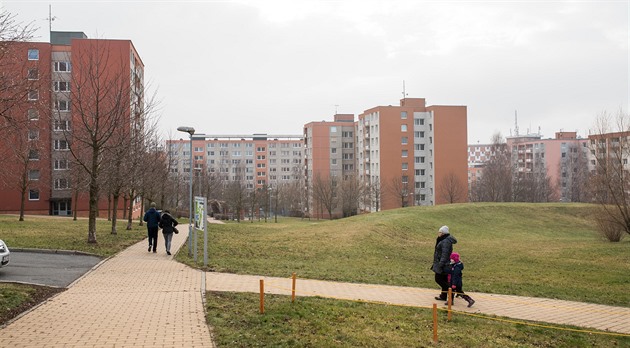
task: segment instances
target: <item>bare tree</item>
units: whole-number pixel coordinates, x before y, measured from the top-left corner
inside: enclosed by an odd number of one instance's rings
[[[338,197],[337,192],[338,190],[336,178],[332,175],[324,178],[318,173],[314,177],[312,189],[313,193],[314,205],[320,209],[325,208],[328,213],[329,219],[333,220],[333,212],[337,209],[338,203]],[[322,215],[322,210],[319,215]]]
[[[617,225],[630,235],[630,175],[628,163],[630,159],[630,116],[621,110],[614,117],[606,113],[599,115],[596,120],[595,128],[589,137],[592,156],[591,166],[594,173],[592,180],[593,193],[594,197],[600,204],[612,223]]]
[[[461,182],[454,172],[449,172],[443,179],[440,186],[443,199],[449,203],[453,203],[461,201],[465,193],[465,184]]]
[[[588,169],[588,148],[577,141],[568,145],[566,158],[563,159],[559,168],[558,182],[557,184],[561,191],[562,200],[572,202],[590,202],[591,199],[588,188],[588,184],[590,173]]]
[[[35,28],[30,24],[25,25],[15,20],[16,16],[5,10],[0,10],[0,134],[3,134],[10,129],[23,123],[23,117],[19,117],[20,114],[14,110],[24,104],[27,99],[33,83],[37,83],[37,80],[26,78],[29,72],[25,71],[24,58],[21,54],[26,54],[25,43],[32,38]]]
[[[485,164],[483,169],[481,178],[478,183],[479,195],[481,201],[499,202],[508,202],[512,200],[512,167],[510,153],[500,133],[494,133],[492,140],[491,157]]]
[[[7,186],[16,188],[20,194],[20,206],[19,221],[24,221],[25,202],[29,193],[29,189],[39,189],[41,192],[47,185],[41,185],[42,182],[46,182],[50,179],[46,176],[47,170],[41,170],[39,165],[35,164],[43,150],[46,148],[39,138],[38,131],[20,127],[13,125],[14,132],[7,132],[4,140],[10,142],[11,146],[7,147],[7,151],[3,154],[3,158],[14,163],[10,170],[4,170],[1,176],[3,183]]]
[[[84,50],[73,53],[73,61],[72,90],[70,94],[71,103],[75,118],[75,124],[72,134],[70,150],[77,164],[87,172],[89,179],[89,202],[88,243],[96,243],[96,222],[103,164],[109,159],[106,155],[109,151],[125,144],[121,142],[123,137],[116,136],[123,129],[130,127],[131,111],[130,107],[132,103],[131,96],[133,92],[129,76],[130,72],[122,60],[118,61],[112,55],[114,50],[109,43],[101,40],[90,40]],[[128,53],[122,57],[129,57]]]
[[[341,198],[342,212],[344,217],[354,216],[358,213],[359,205],[361,198],[363,195],[363,188],[356,175],[349,175],[345,176],[341,186]]]
[[[392,178],[388,185],[387,189],[388,193],[395,197],[398,202],[400,203],[400,207],[405,207],[409,206],[410,200],[410,196],[414,193],[412,185],[408,182],[408,178],[396,176]]]

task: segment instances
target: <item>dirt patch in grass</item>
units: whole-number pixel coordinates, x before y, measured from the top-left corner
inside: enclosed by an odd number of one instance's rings
[[[0,327],[5,325],[13,319],[23,313],[45,301],[58,293],[67,290],[64,288],[58,288],[35,285],[14,283],[0,283]]]

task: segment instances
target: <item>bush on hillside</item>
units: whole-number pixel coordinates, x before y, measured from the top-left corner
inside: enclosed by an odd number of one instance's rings
[[[616,218],[615,216],[613,219],[611,212],[604,214],[600,214],[596,217],[596,221],[599,234],[608,241],[613,242],[620,242],[623,238],[625,234],[624,230]]]

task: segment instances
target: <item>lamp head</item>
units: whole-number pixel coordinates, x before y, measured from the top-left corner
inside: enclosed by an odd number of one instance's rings
[[[176,129],[179,131],[188,133],[192,136],[195,133],[195,129],[193,127],[181,126]]]

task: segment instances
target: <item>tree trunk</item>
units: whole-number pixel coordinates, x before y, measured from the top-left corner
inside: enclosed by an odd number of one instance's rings
[[[111,234],[117,235],[117,207],[119,199],[119,193],[114,193],[113,196],[113,202],[111,219],[112,223],[112,227]]]
[[[75,221],[77,220],[77,216],[78,198],[79,192],[77,188],[74,193],[74,199],[73,220]]]
[[[133,216],[133,204],[134,190],[130,190],[128,200],[129,205],[127,218],[128,218],[126,230],[132,230]],[[140,226],[142,226],[142,219],[140,219]]]
[[[19,221],[24,221],[25,200],[26,195],[26,191],[27,190],[23,189],[21,191],[21,197],[20,210]]]

